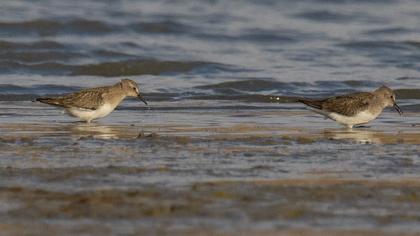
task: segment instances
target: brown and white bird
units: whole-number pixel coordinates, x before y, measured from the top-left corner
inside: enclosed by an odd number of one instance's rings
[[[50,97],[45,97],[37,98],[36,101],[37,101],[51,105],[64,108],[69,115],[80,118],[80,119],[89,123],[93,120],[104,117],[111,113],[126,97],[137,97],[147,105],[147,104],[140,92],[139,87],[135,81],[128,79],[122,79],[121,81],[112,86],[108,86],[85,89],[80,91],[62,96],[49,98]]]
[[[382,112],[385,107],[394,107],[400,115],[402,115],[402,111],[396,102],[396,97],[394,92],[390,88],[383,86],[371,92],[360,92],[339,96],[316,100],[314,99],[298,99],[297,101],[306,105],[313,111],[337,122],[349,128],[351,128],[356,125],[364,124],[377,118]]]

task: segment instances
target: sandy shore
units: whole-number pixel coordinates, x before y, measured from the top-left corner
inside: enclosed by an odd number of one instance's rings
[[[336,235],[414,235],[420,232],[420,161],[419,156],[420,132],[413,121],[417,114],[409,112],[401,123],[392,112],[385,112],[382,118],[363,128],[347,130],[308,112],[293,109],[288,111],[277,110],[203,111],[150,111],[141,114],[141,123],[132,116],[135,111],[117,111],[108,118],[91,125],[75,122],[51,109],[35,123],[26,116],[16,122],[0,122],[0,207],[1,231],[10,234],[35,234],[48,231],[50,235],[82,233],[108,235],[114,234],[135,235],[141,234],[196,235]],[[36,109],[33,116],[46,112]],[[121,123],[121,117],[128,118]]]

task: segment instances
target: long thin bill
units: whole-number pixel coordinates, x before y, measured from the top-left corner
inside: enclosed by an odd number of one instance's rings
[[[400,107],[395,103],[394,102],[394,107],[395,109],[399,114],[400,115],[404,114],[403,113]]]
[[[148,105],[148,104],[145,99],[144,99],[142,95],[139,94],[138,97],[139,99],[147,105]]]

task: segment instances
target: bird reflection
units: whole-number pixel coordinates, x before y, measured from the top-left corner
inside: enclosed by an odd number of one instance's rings
[[[96,124],[75,123],[69,127],[72,134],[82,137],[90,137],[100,139],[111,139],[130,138],[134,138],[138,135],[136,131],[132,129],[128,129],[127,127],[115,126],[104,125]]]
[[[354,141],[358,143],[368,143],[381,144],[386,140],[382,139],[385,137],[383,133],[378,131],[367,130],[361,129],[331,129],[329,130],[325,130],[324,132],[324,136],[329,139],[340,140],[350,140]]]

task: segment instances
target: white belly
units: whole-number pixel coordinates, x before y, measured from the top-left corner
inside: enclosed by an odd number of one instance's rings
[[[365,111],[361,112],[354,116],[345,116],[337,113],[325,111],[313,108],[308,108],[311,110],[315,112],[333,120],[350,128],[351,128],[355,125],[368,123],[370,121],[374,120],[380,113],[375,114]]]
[[[88,122],[89,124],[91,120],[93,120],[99,118],[104,117],[111,113],[115,108],[115,106],[112,106],[108,104],[105,104],[98,108],[99,109],[94,110],[79,108],[67,108],[66,111],[72,116],[80,118],[80,119]]]
[[[355,125],[367,123],[370,121],[375,119],[379,114],[373,114],[369,112],[365,111],[363,111],[354,116],[347,116],[341,115],[337,113],[329,113],[329,117],[334,120],[341,124],[351,127]]]

